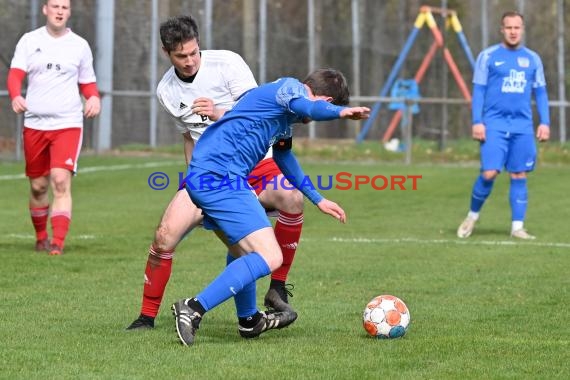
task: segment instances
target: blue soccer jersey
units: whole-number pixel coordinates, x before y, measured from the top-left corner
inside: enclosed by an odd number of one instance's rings
[[[473,108],[473,124],[482,123],[489,129],[513,133],[533,134],[533,125],[531,101],[533,92],[545,92],[546,84],[543,65],[538,54],[524,46],[517,49],[508,49],[501,44],[497,44],[482,51],[477,58],[473,80],[474,87]],[[538,109],[543,124],[549,124],[548,115],[548,110],[541,112],[544,107]]]
[[[260,160],[265,156],[269,148],[279,139],[292,137],[292,124],[302,122],[305,117],[315,120],[331,120],[339,117],[341,107],[322,101],[309,101],[307,89],[301,82],[293,78],[281,78],[273,82],[266,84],[245,93],[229,111],[217,122],[208,127],[197,144],[192,155],[191,168],[198,168],[231,178],[238,176],[246,177]],[[294,108],[292,104],[295,100],[300,100]]]
[[[294,78],[282,78],[276,81],[247,91],[222,118],[207,128],[195,147],[189,167],[186,188],[195,204],[201,208],[204,214],[204,225],[207,229],[222,230],[230,244],[234,244],[254,231],[271,226],[263,208],[249,188],[245,188],[241,185],[258,162],[263,158],[270,147],[278,140],[292,136],[292,124],[301,122],[308,118],[315,120],[330,120],[338,118],[343,107],[333,105],[323,100],[312,101],[305,86]],[[294,179],[293,183],[300,185],[304,174],[290,150],[282,151],[274,150],[275,161],[285,176]],[[300,191],[316,205],[324,198],[311,186],[299,186]]]

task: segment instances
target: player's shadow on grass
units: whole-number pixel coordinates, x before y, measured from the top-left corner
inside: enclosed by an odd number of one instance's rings
[[[289,327],[281,329],[277,329],[264,332],[258,337],[251,339],[246,339],[240,336],[238,330],[237,317],[235,320],[217,316],[210,316],[213,317],[202,321],[200,325],[200,329],[197,331],[195,344],[221,345],[226,346],[230,343],[233,344],[254,344],[254,342],[270,344],[283,344],[283,340],[293,339],[292,331]],[[154,327],[171,333],[173,342],[180,345],[180,342],[177,336],[174,318],[168,318],[160,317],[159,324]]]
[[[39,252],[35,251],[35,240],[19,240],[6,243],[0,243],[0,254],[4,253],[17,254],[27,254],[25,253],[34,254],[38,254],[47,253],[47,251]]]
[[[17,254],[21,254],[40,255],[47,254],[47,251],[35,251],[35,240],[19,239],[9,242],[0,242],[0,255],[4,253]],[[64,254],[87,254],[96,253],[98,254],[105,249],[103,243],[80,241],[73,241],[65,244]]]
[[[477,227],[473,232],[471,236],[467,238],[459,238],[457,235],[457,229],[448,229],[449,233],[453,235],[453,237],[461,241],[467,241],[471,239],[477,239],[477,237],[485,237],[486,239],[497,240],[501,240],[510,239],[510,234],[508,230],[504,228],[482,227]]]

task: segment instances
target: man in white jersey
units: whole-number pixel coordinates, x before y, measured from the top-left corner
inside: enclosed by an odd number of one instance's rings
[[[30,182],[29,210],[36,235],[35,251],[58,255],[62,254],[71,219],[72,204],[71,189],[71,176],[77,172],[77,162],[82,143],[83,117],[93,118],[100,113],[100,102],[93,65],[92,53],[86,40],[71,31],[66,25],[71,13],[71,0],[46,0],[42,8],[46,21],[46,25],[23,35],[17,44],[8,75],[7,83],[13,111],[24,115],[23,143],[26,166],[25,172]],[[51,215],[52,237],[50,242],[47,230],[48,217],[50,213],[48,189],[51,185],[53,196]],[[26,75],[28,80],[26,98],[21,95],[22,83]],[[83,107],[80,92],[87,99]]]
[[[198,28],[192,16],[178,16],[168,20],[161,25],[160,32],[164,51],[168,56],[173,66],[165,73],[157,88],[158,101],[172,118],[177,128],[183,134],[186,164],[190,162],[194,146],[206,128],[221,117],[244,92],[258,86],[248,66],[238,54],[224,50],[200,50]],[[298,317],[288,303],[288,290],[284,285],[299,242],[303,220],[303,194],[290,186],[275,186],[282,181],[283,175],[271,157],[271,149],[266,157],[251,174],[252,182],[261,203],[265,208],[278,210],[279,214],[275,227],[275,234],[283,253],[285,264],[273,273],[270,287],[265,298],[265,304],[272,310],[265,313],[259,313],[255,301],[255,283],[235,297],[236,307],[240,328],[246,328],[253,323],[261,329],[255,336],[268,329],[285,327]],[[153,328],[167,283],[170,277],[173,256],[177,245],[186,234],[202,222],[202,211],[193,204],[186,191],[182,189],[176,193],[163,215],[150,248],[146,268],[140,316],[126,329],[133,330]],[[228,254],[228,263],[235,259]]]

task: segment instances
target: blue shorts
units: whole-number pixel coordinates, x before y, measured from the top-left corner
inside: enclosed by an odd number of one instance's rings
[[[232,246],[251,233],[263,228],[271,227],[271,223],[268,218],[265,210],[261,205],[246,179],[240,177],[231,179],[209,172],[197,172],[196,168],[193,168],[194,176],[187,179],[186,189],[194,203],[201,208],[204,216],[204,228],[211,230],[222,230]]]
[[[529,172],[535,169],[536,157],[536,145],[534,135],[530,134],[520,134],[491,130],[486,130],[486,140],[480,144],[480,149],[481,171],[494,170],[500,171],[504,168],[510,173]]]

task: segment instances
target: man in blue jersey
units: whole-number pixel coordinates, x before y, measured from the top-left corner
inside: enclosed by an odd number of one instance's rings
[[[166,72],[157,86],[157,97],[164,110],[172,119],[176,128],[183,136],[185,159],[188,166],[195,145],[206,128],[220,118],[244,92],[257,86],[254,76],[244,60],[236,53],[225,50],[201,50],[198,25],[191,15],[180,15],[168,19],[160,25],[160,36],[164,51],[172,65]],[[294,321],[297,315],[287,300],[293,285],[285,283],[296,253],[303,225],[304,196],[298,190],[281,186],[256,186],[258,181],[281,181],[283,177],[272,157],[271,148],[251,174],[251,185],[255,186],[259,201],[263,206],[277,214],[274,230],[283,254],[283,265],[271,274],[269,288],[263,300],[268,309],[264,314],[269,319],[283,319],[289,322]],[[139,316],[126,329],[130,331],[143,330],[154,328],[155,318],[158,314],[166,287],[170,279],[176,249],[185,236],[202,222],[202,212],[191,201],[186,190],[182,189],[175,194],[165,211],[155,231],[154,238],[150,246],[145,270],[142,302]],[[242,294],[236,294],[238,324],[242,324],[257,311],[249,308],[241,309],[241,304],[250,305],[248,298],[251,294],[255,300],[255,292],[246,291],[246,302],[241,302]]]
[[[535,169],[536,155],[531,102],[533,92],[539,116],[539,125],[536,132],[536,138],[540,141],[547,141],[550,137],[548,99],[543,65],[538,54],[522,45],[522,38],[524,31],[524,20],[522,15],[517,12],[505,12],[502,17],[501,32],[503,36],[502,43],[487,48],[479,54],[475,67],[472,109],[472,134],[474,139],[480,141],[481,172],[474,184],[472,192],[470,210],[466,218],[459,227],[457,233],[458,237],[465,238],[470,236],[479,217],[480,210],[492,190],[495,179],[504,167],[510,175],[510,187],[509,198],[512,216],[511,236],[520,239],[531,240],[536,238],[524,229],[524,221],[527,208],[527,173]]]
[[[270,147],[274,148],[274,159],[286,178],[323,212],[345,223],[346,217],[344,210],[337,204],[324,198],[309,184],[291,149],[292,124],[346,118],[357,120],[368,118],[370,110],[366,107],[345,107],[349,99],[348,85],[342,73],[331,69],[319,69],[310,74],[303,82],[292,78],[282,78],[246,92],[220,120],[208,127],[195,147],[186,178],[186,188],[193,202],[202,209],[204,216],[204,227],[215,231],[219,238],[224,242],[235,259],[227,264],[223,272],[195,297],[180,300],[172,305],[178,336],[183,345],[192,345],[203,314],[238,293],[247,292],[251,284],[280,267],[283,257],[269,220],[248,183],[248,176]],[[265,330],[282,327],[279,320],[269,320],[257,312],[246,325],[240,323],[239,332],[245,337],[258,335]],[[255,295],[250,309],[255,312]]]

